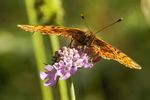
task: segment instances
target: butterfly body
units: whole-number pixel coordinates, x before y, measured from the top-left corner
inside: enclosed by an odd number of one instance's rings
[[[40,32],[45,35],[52,35],[52,34],[56,35],[60,35],[69,38],[67,37],[71,38],[80,45],[84,45],[92,47],[96,54],[101,57],[105,59],[111,59],[116,61],[126,66],[127,67],[134,69],[141,69],[141,66],[138,64],[132,59],[122,52],[116,48],[115,48],[111,45],[107,43],[101,39],[92,32],[86,31],[76,28],[68,28],[60,26],[42,26],[26,25],[18,25],[18,27],[19,27],[26,31],[33,32]]]

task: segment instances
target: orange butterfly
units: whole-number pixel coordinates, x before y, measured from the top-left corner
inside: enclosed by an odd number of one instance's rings
[[[119,50],[115,48],[101,39],[96,36],[93,32],[88,32],[81,30],[77,28],[68,28],[60,26],[42,26],[36,25],[38,26],[30,25],[18,25],[18,27],[19,27],[26,31],[33,32],[40,32],[46,35],[52,35],[50,34],[60,35],[66,37],[72,38],[73,40],[79,44],[84,45],[91,46],[96,54],[97,54],[101,57],[105,59],[111,59],[117,61],[122,64],[126,66],[127,67],[134,69],[139,69],[143,68],[132,59],[125,54]]]

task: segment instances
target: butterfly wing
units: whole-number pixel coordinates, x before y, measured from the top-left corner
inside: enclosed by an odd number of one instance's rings
[[[61,35],[66,33],[66,30],[68,30],[68,28],[59,26],[47,26],[33,25],[19,25],[17,26],[24,30],[30,32],[41,32],[43,34],[50,34]]]
[[[93,46],[95,50],[99,55],[100,56],[105,59],[111,59],[116,61],[126,66],[127,67],[134,69],[139,69],[143,68],[132,59],[125,54],[119,50],[115,48],[109,44],[102,40],[98,38],[97,37],[94,41]]]
[[[24,30],[30,32],[40,32],[45,35],[49,35],[52,34],[57,35],[61,35],[65,37],[71,37],[75,39],[76,41],[78,39],[79,41],[79,37],[84,36],[85,36],[85,32],[77,28],[68,28],[60,26],[47,26],[33,25],[19,25],[17,26]]]

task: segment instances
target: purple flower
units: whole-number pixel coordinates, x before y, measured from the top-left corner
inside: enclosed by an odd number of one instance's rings
[[[86,52],[84,52],[83,48],[76,48],[64,47],[62,48],[56,52],[54,57],[56,58],[54,63],[51,65],[46,65],[45,70],[46,71],[42,71],[40,74],[41,79],[44,80],[46,79],[47,80],[45,84],[43,85],[48,86],[53,86],[57,83],[58,79],[65,80],[69,78],[74,74],[76,73],[79,68],[92,68],[93,64],[91,59]]]
[[[44,85],[46,86],[50,86],[48,85],[53,86],[56,84],[58,77],[57,73],[56,75],[57,70],[51,65],[47,65],[45,68],[46,72],[42,71],[41,73],[40,71],[40,77],[42,80],[47,79],[48,79],[45,83]]]

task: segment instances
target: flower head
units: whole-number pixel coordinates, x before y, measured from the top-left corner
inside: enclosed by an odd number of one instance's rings
[[[42,80],[47,79],[46,83],[43,85],[48,86],[53,86],[57,83],[58,79],[65,80],[69,78],[74,74],[76,73],[79,68],[92,68],[93,64],[91,59],[86,52],[84,52],[83,48],[76,48],[64,47],[62,48],[56,52],[54,57],[56,58],[54,63],[51,65],[46,65],[45,70],[40,73],[40,76]]]

